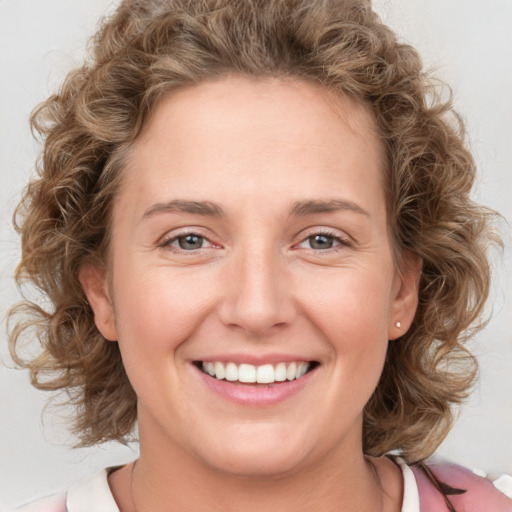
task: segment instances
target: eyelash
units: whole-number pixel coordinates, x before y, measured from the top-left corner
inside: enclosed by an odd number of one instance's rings
[[[216,246],[206,237],[194,231],[187,231],[163,240],[160,246],[163,248],[167,248],[178,253],[194,253],[202,249],[209,249]],[[315,249],[312,247],[307,248],[319,254],[336,252],[352,245],[347,238],[343,238],[332,232],[324,229],[325,230],[313,231],[305,237],[297,244],[293,247],[299,246],[309,240],[311,241],[314,237],[322,236],[333,240],[336,244],[335,246],[324,249]],[[204,242],[211,244],[211,247],[201,247],[194,249],[187,250],[180,247],[174,247],[173,244],[190,236],[194,236],[199,238]]]
[[[203,241],[209,242],[212,246],[216,246],[208,238],[194,231],[186,231],[174,236],[164,239],[160,245],[163,248],[168,248],[173,251],[179,253],[194,253],[199,250],[204,249],[204,247],[200,247],[196,249],[189,250],[178,247],[174,247],[172,244],[188,237],[194,236],[199,238]]]
[[[311,240],[315,237],[319,236],[323,236],[333,240],[333,241],[337,243],[334,247],[330,247],[326,249],[315,249],[311,247],[309,249],[319,254],[323,253],[327,253],[336,252],[352,245],[347,238],[343,238],[336,234],[328,230],[323,230],[315,231],[309,234],[304,238],[302,240],[298,245],[302,244],[309,240]]]

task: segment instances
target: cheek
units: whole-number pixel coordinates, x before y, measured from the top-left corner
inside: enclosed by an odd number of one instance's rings
[[[349,350],[351,346],[360,346],[362,337],[369,343],[373,340],[386,339],[391,303],[390,297],[391,281],[381,274],[339,269],[323,279],[324,285],[313,286],[304,284],[302,292],[304,308],[315,324],[332,335],[331,337],[342,339]]]
[[[348,383],[357,383],[357,393],[354,392],[354,399],[358,401],[368,399],[375,387],[382,371],[388,344],[387,338],[390,307],[390,281],[381,275],[354,272],[350,274],[345,269],[329,279],[329,286],[316,288],[316,293],[310,288],[309,299],[304,311],[329,346],[334,363],[333,370],[336,374],[335,379],[340,382],[340,388],[346,388]]]
[[[128,377],[139,399],[139,405],[144,404],[155,410],[160,410],[163,404],[174,403],[177,408],[184,393],[178,391],[182,386],[176,370],[184,363],[179,356],[181,346],[185,345],[201,323],[208,310],[208,296],[197,287],[189,285],[160,271],[139,273],[137,279],[119,279],[116,286],[115,311],[119,347]]]
[[[144,352],[143,357],[148,358],[164,351],[174,350],[190,336],[211,309],[211,291],[198,284],[210,282],[200,276],[192,277],[160,268],[156,268],[134,273],[138,278],[117,275],[115,302],[115,315],[120,344],[125,351]],[[151,348],[151,353],[146,349]]]

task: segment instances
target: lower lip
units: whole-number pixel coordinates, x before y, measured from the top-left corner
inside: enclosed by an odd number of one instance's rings
[[[314,369],[298,379],[292,381],[288,381],[266,385],[262,384],[246,385],[240,383],[216,379],[206,374],[194,366],[195,369],[208,388],[215,393],[228,400],[241,405],[258,407],[271,406],[281,403],[299,393],[310,381],[312,376],[317,371]]]

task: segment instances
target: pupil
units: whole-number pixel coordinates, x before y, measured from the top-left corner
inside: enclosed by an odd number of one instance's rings
[[[333,245],[333,241],[332,237],[325,235],[317,235],[313,236],[310,243],[311,243],[311,247],[314,249],[322,249],[331,248]]]
[[[179,238],[179,245],[181,249],[197,249],[201,248],[203,241],[203,237],[196,235],[191,234]]]

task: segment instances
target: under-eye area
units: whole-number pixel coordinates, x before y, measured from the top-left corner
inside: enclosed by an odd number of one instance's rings
[[[270,384],[287,382],[299,379],[319,366],[317,361],[280,362],[276,364],[264,364],[258,366],[246,363],[238,364],[232,362],[210,361],[194,361],[195,366],[204,373],[218,380],[223,380],[245,384]]]

